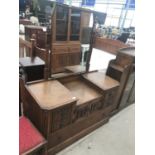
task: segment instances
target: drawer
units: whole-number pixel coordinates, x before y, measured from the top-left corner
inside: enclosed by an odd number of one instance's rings
[[[80,52],[81,50],[80,46],[74,45],[68,47],[69,51],[69,52],[74,53]]]
[[[55,46],[52,48],[52,52],[55,53],[68,53],[68,47],[66,46]]]

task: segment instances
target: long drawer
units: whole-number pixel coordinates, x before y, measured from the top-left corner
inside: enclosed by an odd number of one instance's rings
[[[80,44],[61,44],[59,45],[53,45],[52,49],[52,53],[76,53],[81,51]]]

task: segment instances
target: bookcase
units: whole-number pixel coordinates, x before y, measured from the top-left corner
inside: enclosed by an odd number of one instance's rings
[[[46,23],[44,23],[44,26],[33,26],[35,25],[27,26],[25,28],[25,39],[29,41],[32,37],[32,35],[35,36],[36,42],[37,47],[47,49],[47,51],[49,51],[50,55],[49,62],[50,66],[49,67],[50,74],[60,73],[66,71],[66,66],[80,65],[81,59],[81,48],[82,32],[84,28],[88,28],[89,26],[90,18],[93,11],[87,9],[70,6],[63,4],[51,2],[54,5],[50,4],[51,9],[51,13],[45,21],[49,21]],[[44,13],[45,15],[43,16],[47,17],[46,13]],[[39,20],[40,22],[40,19],[38,15]]]
[[[81,39],[82,29],[89,26],[89,23],[91,11],[75,7],[71,7],[66,5],[60,4],[56,4],[55,10],[52,19],[52,25],[51,29],[52,33],[51,46],[51,73],[57,73],[65,71],[65,66],[79,65],[81,60],[81,42],[80,44]],[[85,23],[84,19],[86,19]]]

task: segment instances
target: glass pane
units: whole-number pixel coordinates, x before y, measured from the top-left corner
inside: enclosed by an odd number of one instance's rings
[[[74,9],[72,9],[71,16],[71,23],[70,36],[70,40],[79,40],[80,32],[80,24],[81,14],[80,10]]]
[[[68,8],[66,7],[61,6],[57,6],[56,13],[56,40],[59,41],[65,41],[67,40],[68,24]]]
[[[124,28],[129,28],[131,24],[131,20],[127,20],[127,18],[125,21]]]
[[[131,24],[132,27],[135,27],[135,18],[133,17]]]
[[[120,17],[121,13],[121,9],[114,9],[113,12],[113,16],[118,17]]]
[[[111,17],[107,17],[105,23],[106,26],[111,26]]]
[[[134,10],[128,10],[127,16],[126,19],[132,19],[134,15]]]
[[[102,12],[106,12],[107,8],[107,5],[105,4],[95,4],[94,9],[96,11]]]
[[[111,21],[111,26],[116,26],[117,27],[118,26],[119,18],[112,18]]]

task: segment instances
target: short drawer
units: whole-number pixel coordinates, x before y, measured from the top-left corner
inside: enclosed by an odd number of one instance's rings
[[[81,48],[79,47],[81,46],[73,45],[68,47],[70,53],[71,51],[72,53],[75,52],[75,53],[80,52]]]
[[[52,52],[55,53],[68,53],[68,51],[69,51],[67,46],[55,46],[52,48]]]

